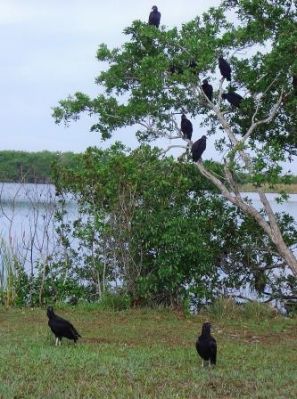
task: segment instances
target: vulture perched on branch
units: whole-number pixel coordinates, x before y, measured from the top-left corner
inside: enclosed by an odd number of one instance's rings
[[[235,107],[240,108],[240,104],[243,99],[243,97],[237,93],[235,92],[230,92],[228,93],[223,93],[222,95],[222,99],[226,99],[229,103]]]
[[[192,158],[194,162],[196,162],[200,160],[202,154],[206,148],[206,139],[207,139],[205,135],[204,135],[199,139],[192,145],[192,150],[191,148],[192,154]]]
[[[210,101],[212,101],[213,95],[213,86],[209,84],[207,79],[204,79],[203,82],[202,86],[201,86],[203,91]]]
[[[191,140],[193,131],[193,127],[191,121],[184,115],[186,114],[182,114],[181,119],[181,130],[183,134],[185,139]]]
[[[221,74],[227,81],[231,81],[231,67],[229,63],[221,56],[219,58],[219,67]]]
[[[151,25],[156,26],[154,27],[159,28],[161,16],[161,14],[158,10],[157,6],[153,6],[152,9],[152,11],[150,12],[148,24]]]

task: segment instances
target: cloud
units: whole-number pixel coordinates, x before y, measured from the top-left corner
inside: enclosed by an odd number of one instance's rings
[[[99,134],[89,132],[91,121],[85,116],[77,123],[71,124],[69,129],[56,125],[51,117],[51,107],[57,105],[59,100],[79,90],[94,96],[100,89],[93,83],[102,66],[96,61],[95,56],[98,45],[103,42],[110,47],[120,46],[125,39],[123,29],[136,19],[147,21],[152,5],[156,2],[149,0],[0,0],[0,51],[2,55],[0,66],[1,84],[0,98],[1,140],[1,148],[6,149],[40,150],[42,149],[83,151],[87,146],[96,144],[106,146],[112,141],[101,144]],[[195,0],[157,0],[156,4],[162,14],[161,23],[169,27],[178,26],[202,13],[210,7],[220,5],[220,0],[199,1]],[[121,139],[129,146],[135,146],[134,128],[129,128],[129,131],[123,129],[115,134],[114,139]],[[205,155],[215,157],[210,140]],[[197,139],[202,134],[197,125]]]
[[[38,17],[46,17],[47,8],[41,7],[41,1],[36,8],[36,2],[24,1],[13,1],[15,0],[7,1],[3,0],[0,4],[0,25],[5,25],[18,24],[32,21]]]

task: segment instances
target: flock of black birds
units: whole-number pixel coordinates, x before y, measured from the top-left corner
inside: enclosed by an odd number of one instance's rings
[[[63,337],[67,338],[76,342],[81,336],[72,323],[61,317],[55,314],[53,309],[50,305],[47,309],[48,325],[55,336],[56,339],[55,344],[60,346]],[[196,342],[196,350],[203,360],[204,367],[205,365],[216,365],[216,359],[217,347],[215,338],[211,336],[210,330],[211,326],[209,322],[205,322],[202,327],[202,332]],[[204,135],[192,145],[192,153],[193,161],[197,162],[206,148],[206,136]],[[181,119],[181,130],[184,139],[191,141],[193,130],[193,125],[183,112]],[[150,14],[148,23],[159,29],[161,14],[158,10],[157,6],[153,6]],[[231,80],[231,69],[228,63],[220,56],[220,67],[222,74],[224,73],[227,80]],[[213,93],[213,87],[208,82],[206,78],[203,82],[202,88],[209,100],[212,101]],[[197,63],[193,60],[187,65],[191,68],[197,68]],[[179,72],[177,69],[172,69],[172,73]]]
[[[231,78],[232,70],[230,64],[220,55],[218,59],[218,64],[220,72],[223,78],[230,82],[230,86],[228,92],[222,93],[222,100],[227,100],[234,108],[240,108],[241,104],[244,98],[242,96],[231,89]],[[192,158],[194,162],[200,161],[202,154],[206,148],[206,136],[203,136],[192,145]],[[180,128],[184,139],[191,141],[193,131],[193,127],[191,121],[187,119],[185,114],[183,112],[181,119],[181,124]],[[148,24],[159,28],[161,18],[161,14],[158,10],[157,6],[153,6],[149,18]],[[201,88],[208,100],[212,102],[213,100],[213,86],[208,81],[208,79],[204,79],[202,83]],[[184,67],[172,64],[169,68],[169,72],[172,74],[182,74],[184,71]],[[297,75],[293,73],[292,87],[293,86],[294,93],[297,97]],[[197,63],[193,59],[186,66],[195,72],[197,68]]]
[[[199,161],[203,152],[206,150],[206,136],[204,135],[192,145],[192,158],[194,162]],[[181,124],[180,128],[184,139],[191,141],[193,131],[193,127],[191,122],[183,112],[181,119]],[[230,82],[231,82],[231,74],[232,70],[230,64],[220,55],[218,59],[218,64],[220,72],[223,78]],[[229,89],[229,92],[222,94],[222,99],[228,101],[233,107],[239,108],[243,97],[237,93]],[[161,18],[161,14],[158,10],[157,6],[153,6],[149,16],[148,24],[159,28]],[[201,88],[210,102],[213,100],[213,86],[209,83],[207,79],[204,79]],[[183,74],[183,67],[176,65],[171,65],[169,69],[169,73]],[[198,64],[192,59],[187,66],[194,71]]]
[[[217,349],[217,344],[215,339],[211,334],[211,324],[207,322],[202,325],[202,331],[196,342],[196,349],[203,361],[204,366],[210,365],[212,366],[216,365]],[[81,336],[76,329],[70,322],[55,314],[53,309],[50,305],[47,309],[48,325],[52,331],[56,338],[56,345],[60,344],[63,337],[67,338],[76,342]],[[192,158],[194,162],[198,162],[206,148],[206,141],[207,137],[204,135],[192,144]],[[180,128],[184,139],[191,141],[193,132],[193,125],[183,112],[181,116],[181,123]],[[223,78],[230,82],[232,70],[230,65],[221,55],[218,60],[220,72]],[[222,94],[222,99],[227,101],[235,107],[239,108],[243,97],[237,93],[230,91]],[[161,14],[158,10],[157,6],[153,6],[149,16],[148,24],[159,28],[161,18]],[[213,86],[209,83],[207,79],[204,79],[201,87],[208,100],[212,102],[213,98]],[[183,73],[182,68],[172,65],[170,69],[170,73]],[[294,75],[292,85],[297,96],[297,75]],[[193,69],[197,67],[197,63],[192,59],[188,66]]]
[[[207,137],[204,135],[194,143],[191,150],[192,154],[192,160],[197,163],[201,158],[202,154],[206,148],[206,141]],[[223,78],[230,82],[231,82],[231,74],[232,70],[230,65],[221,55],[219,58],[219,66],[220,72]],[[222,93],[222,99],[227,101],[235,107],[239,108],[240,104],[243,99],[243,97],[237,93],[229,91],[228,93]],[[201,88],[208,100],[212,102],[213,98],[213,85],[209,84],[208,79],[204,79],[202,83]],[[183,121],[185,117],[184,113],[182,116],[181,129],[185,139],[185,134],[182,127]],[[190,122],[189,120],[186,121]]]
[[[55,342],[56,346],[61,344],[62,338],[64,337],[74,341],[75,344],[79,337],[81,338],[81,336],[71,322],[55,314],[52,305],[47,308],[48,325],[55,336],[56,340]],[[205,366],[209,365],[213,366],[216,365],[217,346],[215,338],[211,334],[211,325],[208,321],[202,325],[202,331],[195,344],[197,352],[203,360],[203,365]]]

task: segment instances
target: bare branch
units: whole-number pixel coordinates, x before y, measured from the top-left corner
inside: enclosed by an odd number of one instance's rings
[[[142,126],[148,130],[150,129],[150,125],[142,121],[137,121],[137,125],[138,124]]]
[[[219,90],[218,99],[218,108],[220,108],[221,103],[222,99],[223,85],[224,79],[226,78],[222,77],[220,80]]]
[[[258,102],[255,113],[253,114],[252,119],[252,124],[254,124],[256,115],[257,115],[259,109],[260,103],[260,101],[258,101]],[[267,92],[276,81],[276,79],[274,79],[269,85],[263,93],[261,97],[262,98]],[[262,79],[261,77],[260,81]]]
[[[168,148],[161,152],[162,155],[165,155],[170,149],[175,148],[182,148],[186,150],[188,148],[187,146],[179,145],[171,145],[167,147]]]
[[[166,138],[170,140],[180,139],[183,137],[181,136],[166,136]]]
[[[269,116],[262,120],[256,122],[254,121],[257,113],[258,112],[259,104],[258,105],[254,114],[252,118],[252,123],[246,134],[243,137],[241,141],[243,143],[248,139],[256,128],[260,125],[264,124],[269,123],[273,120],[276,115],[282,101],[283,95],[283,89],[276,104],[273,107]]]
[[[237,196],[233,196],[223,183],[208,170],[204,166],[199,160],[196,164],[201,174],[208,178],[221,192],[223,196],[227,199],[232,203],[240,208],[244,213],[248,214],[254,218],[267,234],[271,237],[272,233],[270,225],[266,222],[262,215],[250,204],[245,202],[242,198]]]
[[[227,163],[225,163],[224,168],[225,175],[229,183],[231,188],[234,192],[236,196],[237,197],[242,198],[240,193],[239,191],[238,184],[234,181],[233,176],[228,166],[230,165]]]

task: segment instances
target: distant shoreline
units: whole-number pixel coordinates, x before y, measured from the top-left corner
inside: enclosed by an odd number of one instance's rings
[[[286,192],[284,193],[293,194],[297,194],[297,184],[293,183],[294,184],[277,184],[272,187],[267,186],[269,185],[264,186],[264,189],[265,193]],[[242,192],[255,192],[255,186],[249,183],[238,186],[239,187],[239,191]]]
[[[290,194],[297,194],[297,186],[296,182],[291,184],[277,184],[272,187],[267,186],[269,185],[264,186],[265,193],[277,193],[284,192]],[[21,183],[28,184],[47,184],[54,185],[52,184],[54,183],[49,180],[39,181],[17,181],[7,180],[3,179],[5,180],[0,180],[0,185],[3,184],[23,184]],[[239,191],[242,192],[254,192],[256,191],[256,187],[249,183],[247,183],[239,186]]]

